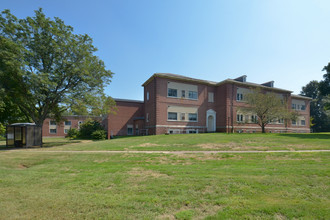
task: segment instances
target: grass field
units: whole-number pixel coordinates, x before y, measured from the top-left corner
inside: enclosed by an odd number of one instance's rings
[[[200,135],[179,135],[120,138],[109,141],[88,142],[79,140],[72,141],[64,139],[45,139],[45,148],[24,151],[8,150],[0,151],[0,219],[206,219],[327,219],[330,214],[330,195],[329,190],[330,152],[299,153],[295,152],[286,153],[246,154],[236,153],[198,154],[194,153],[177,155],[156,153],[152,154],[139,153],[135,154],[129,153],[112,154],[106,153],[77,153],[49,152],[45,150],[122,150],[126,149],[143,150],[220,150],[231,149],[238,150],[257,149],[261,150],[274,149],[329,149],[329,134],[287,135],[252,135],[198,134]],[[205,144],[213,144],[211,148],[205,148]]]

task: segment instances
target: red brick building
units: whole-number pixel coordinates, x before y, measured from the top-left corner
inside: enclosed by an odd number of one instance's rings
[[[246,75],[235,79],[229,79],[219,82],[215,82],[191,78],[179,75],[164,73],[157,73],[152,76],[142,85],[144,88],[144,101],[138,101],[117,99],[116,101],[118,110],[117,115],[108,115],[108,137],[119,135],[157,134],[172,133],[190,133],[213,132],[246,132],[250,133],[261,132],[261,127],[255,122],[259,119],[252,113],[249,114],[241,112],[242,107],[247,106],[244,97],[251,89],[258,88],[263,92],[271,92],[276,94],[279,98],[287,103],[288,107],[298,111],[299,116],[297,121],[291,121],[287,123],[280,119],[271,123],[266,126],[266,131],[278,133],[281,132],[310,132],[310,98],[291,94],[291,91],[274,87],[273,81],[261,84],[246,82]]]
[[[164,73],[156,73],[149,78],[142,86],[144,87],[144,101],[116,99],[117,110],[117,114],[109,114],[106,118],[94,117],[102,123],[108,132],[108,139],[112,136],[160,134],[169,133],[193,133],[216,132],[241,132],[248,133],[261,132],[261,128],[257,123],[258,119],[255,114],[240,111],[247,105],[243,98],[253,89],[258,88],[262,92],[269,92],[273,93],[286,103],[289,109],[293,109],[299,112],[298,120],[286,123],[281,119],[274,121],[266,126],[266,132],[272,132],[276,133],[285,132],[300,132],[306,133],[310,132],[310,98],[296,95],[293,95],[291,91],[274,87],[274,82],[272,81],[261,84],[251,83],[246,81],[246,76],[242,76],[235,79],[229,79],[219,82],[215,82],[191,78],[179,75]],[[45,120],[43,128],[43,136],[65,136],[69,128],[79,128],[79,124],[91,116],[67,116],[66,121],[58,123],[50,119]]]
[[[68,130],[72,128],[79,129],[79,125],[89,118],[100,121],[107,130],[107,123],[105,122],[108,122],[101,117],[93,116],[78,116],[74,115],[72,116],[64,116],[64,120],[60,122],[56,122],[54,119],[48,118],[44,121],[42,129],[42,136],[45,137],[65,137],[67,134]]]

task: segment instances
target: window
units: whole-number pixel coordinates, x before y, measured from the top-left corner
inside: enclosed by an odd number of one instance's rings
[[[149,122],[149,113],[146,113],[146,122]]]
[[[196,99],[197,100],[198,99],[198,95],[197,92],[193,91],[189,91],[189,99]]]
[[[56,134],[57,133],[57,129],[50,129],[50,134]]]
[[[67,134],[69,131],[69,129],[64,129],[64,133]]]
[[[301,110],[306,110],[306,106],[305,105],[301,105]]]
[[[65,126],[71,126],[71,121],[65,121]]]
[[[296,109],[296,104],[292,104],[292,109]]]
[[[175,112],[168,112],[168,120],[177,120],[177,113]]]
[[[149,92],[147,92],[147,100],[149,100]]]
[[[193,121],[196,122],[197,120],[197,114],[195,113],[189,113],[189,121]]]
[[[237,114],[237,122],[243,122],[243,115],[241,114]]]
[[[208,95],[208,102],[214,102],[214,93],[213,92],[209,92]]]
[[[185,98],[185,90],[182,90],[181,93],[181,97],[184,98]]]
[[[181,115],[180,119],[181,117],[181,121],[185,121],[185,113],[181,113],[180,115]]]
[[[187,133],[191,134],[198,133],[198,129],[194,130],[187,130],[186,134]]]
[[[50,121],[50,125],[56,125],[56,121]]]
[[[305,120],[301,120],[301,125],[304,126],[306,125]]]
[[[281,124],[285,123],[284,122],[284,119],[278,119],[278,123]]]
[[[127,125],[127,135],[133,135],[133,125]]]
[[[294,120],[292,120],[292,125],[296,125],[296,121]]]
[[[254,123],[258,123],[258,116],[254,115],[252,115],[251,118],[251,122]]]
[[[241,93],[237,93],[236,101],[237,100],[238,101],[242,101],[243,99],[243,94]]]
[[[79,130],[80,126],[83,122],[84,121],[79,121],[78,124],[78,128]]]
[[[177,90],[175,89],[168,88],[168,97],[177,97]]]

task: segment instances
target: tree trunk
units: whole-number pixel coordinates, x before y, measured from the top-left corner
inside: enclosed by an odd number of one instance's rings
[[[265,130],[265,124],[262,123],[262,133],[266,133]]]

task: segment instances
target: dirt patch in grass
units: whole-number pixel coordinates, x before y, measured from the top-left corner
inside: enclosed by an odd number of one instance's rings
[[[159,146],[161,145],[150,143],[144,143],[137,146],[142,147],[150,147]]]
[[[148,170],[141,168],[134,168],[127,172],[129,175],[129,179],[128,177],[129,182],[143,182],[151,178],[158,179],[156,178],[161,178],[165,179],[170,178],[174,178],[170,176],[169,175],[152,170]]]
[[[189,204],[182,207],[178,210],[174,210],[169,213],[160,215],[155,219],[162,220],[187,219],[205,219],[206,217],[215,215],[217,212],[223,209],[223,207],[219,205],[201,204],[197,207],[192,207],[191,208]]]
[[[24,164],[19,164],[18,168],[21,169],[25,169],[29,168],[29,166]]]

